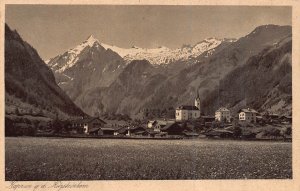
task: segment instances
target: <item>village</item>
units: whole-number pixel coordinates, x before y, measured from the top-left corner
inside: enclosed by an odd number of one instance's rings
[[[275,114],[262,114],[251,108],[246,108],[240,109],[236,115],[232,115],[231,111],[225,107],[221,107],[215,111],[215,115],[211,116],[201,115],[201,105],[199,95],[196,96],[194,105],[182,105],[176,108],[174,116],[174,119],[160,119],[146,120],[134,123],[134,122],[126,120],[104,120],[99,117],[83,117],[80,119],[74,120],[60,128],[60,133],[74,136],[79,135],[85,137],[103,137],[126,138],[199,138],[203,137],[224,138],[262,139],[291,139],[291,132],[292,116],[282,116]]]
[[[193,105],[181,105],[177,107],[171,115],[173,118],[145,117],[141,120],[133,120],[128,116],[119,114],[114,118],[105,116],[101,117],[84,116],[73,120],[60,120],[59,118],[46,122],[31,121],[26,118],[24,118],[25,114],[18,114],[18,120],[11,120],[6,117],[6,124],[11,127],[6,129],[6,136],[51,136],[78,137],[115,138],[133,138],[146,139],[150,138],[159,139],[205,138],[221,138],[248,139],[291,140],[292,134],[292,116],[279,115],[274,113],[260,113],[252,108],[242,108],[234,113],[225,107],[221,107],[216,110],[213,115],[203,115],[201,108],[201,102],[198,92]]]

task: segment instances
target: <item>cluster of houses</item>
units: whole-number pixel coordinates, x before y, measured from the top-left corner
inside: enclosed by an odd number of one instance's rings
[[[100,118],[96,117],[91,117],[83,118],[79,120],[73,121],[72,127],[75,131],[80,129],[82,133],[93,135],[125,136],[139,136],[158,137],[173,136],[177,135],[191,137],[199,135],[194,131],[194,126],[190,126],[185,122],[201,120],[204,126],[210,126],[214,122],[231,123],[233,119],[230,110],[224,107],[222,107],[215,111],[215,116],[201,116],[201,108],[199,95],[197,95],[194,105],[183,105],[176,108],[175,115],[175,119],[165,120],[151,120],[147,122],[147,124],[136,126],[125,125],[119,126],[115,126],[108,124]],[[238,112],[238,120],[241,122],[255,123],[260,122],[263,118],[259,113],[253,109],[247,108],[245,109],[240,109]],[[278,121],[289,123],[293,122],[291,116],[279,116],[274,114],[269,116],[269,120]]]
[[[200,115],[203,119],[209,119],[210,121],[214,120],[214,121],[230,123],[233,119],[230,110],[224,107],[220,107],[219,109],[215,111],[215,116],[201,116],[200,98],[198,93],[197,96],[195,100],[195,105],[191,106],[192,105],[183,105],[176,108],[175,118],[177,122],[181,121],[194,120],[199,119]],[[253,109],[249,108],[243,108],[238,111],[238,120],[242,122],[256,123],[262,121],[263,117],[260,113]],[[280,116],[276,114],[268,114],[268,118],[272,120],[290,123],[292,122],[292,116]]]
[[[198,136],[198,134],[194,133],[189,127],[185,127],[183,123],[176,123],[175,120],[158,120],[148,121],[147,125],[146,127],[140,126],[128,126],[130,125],[119,127],[112,127],[104,121],[97,117],[87,117],[79,120],[73,121],[72,126],[74,133],[82,132],[82,133],[91,135],[112,136],[138,136],[157,137],[161,137],[181,135],[188,136]]]

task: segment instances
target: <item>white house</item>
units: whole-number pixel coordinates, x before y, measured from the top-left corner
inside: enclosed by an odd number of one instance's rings
[[[180,107],[176,108],[176,121],[181,121],[193,119],[196,119],[200,117],[200,110],[195,106],[188,106],[182,105],[184,106],[178,106]]]
[[[226,109],[228,108],[223,107],[219,108],[217,111],[216,109],[215,115],[215,119],[216,121],[220,121],[220,122],[225,120],[226,122],[230,122],[231,114],[230,115],[230,110]]]
[[[249,109],[240,109],[239,112],[239,120],[241,121],[252,122],[256,123],[256,117],[259,113],[253,109],[247,108]]]
[[[197,93],[197,97],[195,99],[195,105],[193,106],[184,105],[177,107],[175,113],[175,117],[176,121],[183,121],[187,120],[196,119],[200,117],[201,111],[200,102],[200,98],[198,92]]]

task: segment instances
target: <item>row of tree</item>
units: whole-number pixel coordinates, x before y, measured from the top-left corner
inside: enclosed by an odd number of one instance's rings
[[[36,135],[37,132],[51,132],[52,134],[59,133],[68,133],[72,130],[73,130],[71,121],[69,120],[63,120],[55,119],[51,121],[46,122],[44,121],[30,120],[26,118],[18,118],[13,120],[7,117],[5,117],[5,136],[32,136]],[[83,133],[82,129],[79,128],[75,130],[79,133]]]

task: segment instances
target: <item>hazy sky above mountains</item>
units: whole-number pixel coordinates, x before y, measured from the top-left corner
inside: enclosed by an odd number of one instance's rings
[[[100,5],[98,6],[60,5],[53,6],[46,5],[7,5],[6,10],[6,22],[11,29],[15,29],[19,32],[23,39],[32,45],[44,60],[55,56],[79,44],[83,41],[91,34],[101,42],[125,48],[128,48],[134,45],[139,47],[148,48],[152,48],[160,46],[165,46],[171,48],[176,48],[180,47],[184,44],[194,44],[206,38],[212,37],[223,38],[238,38],[244,36],[252,31],[255,27],[266,24],[291,25],[292,19],[291,7],[284,7],[218,6],[119,6]]]

